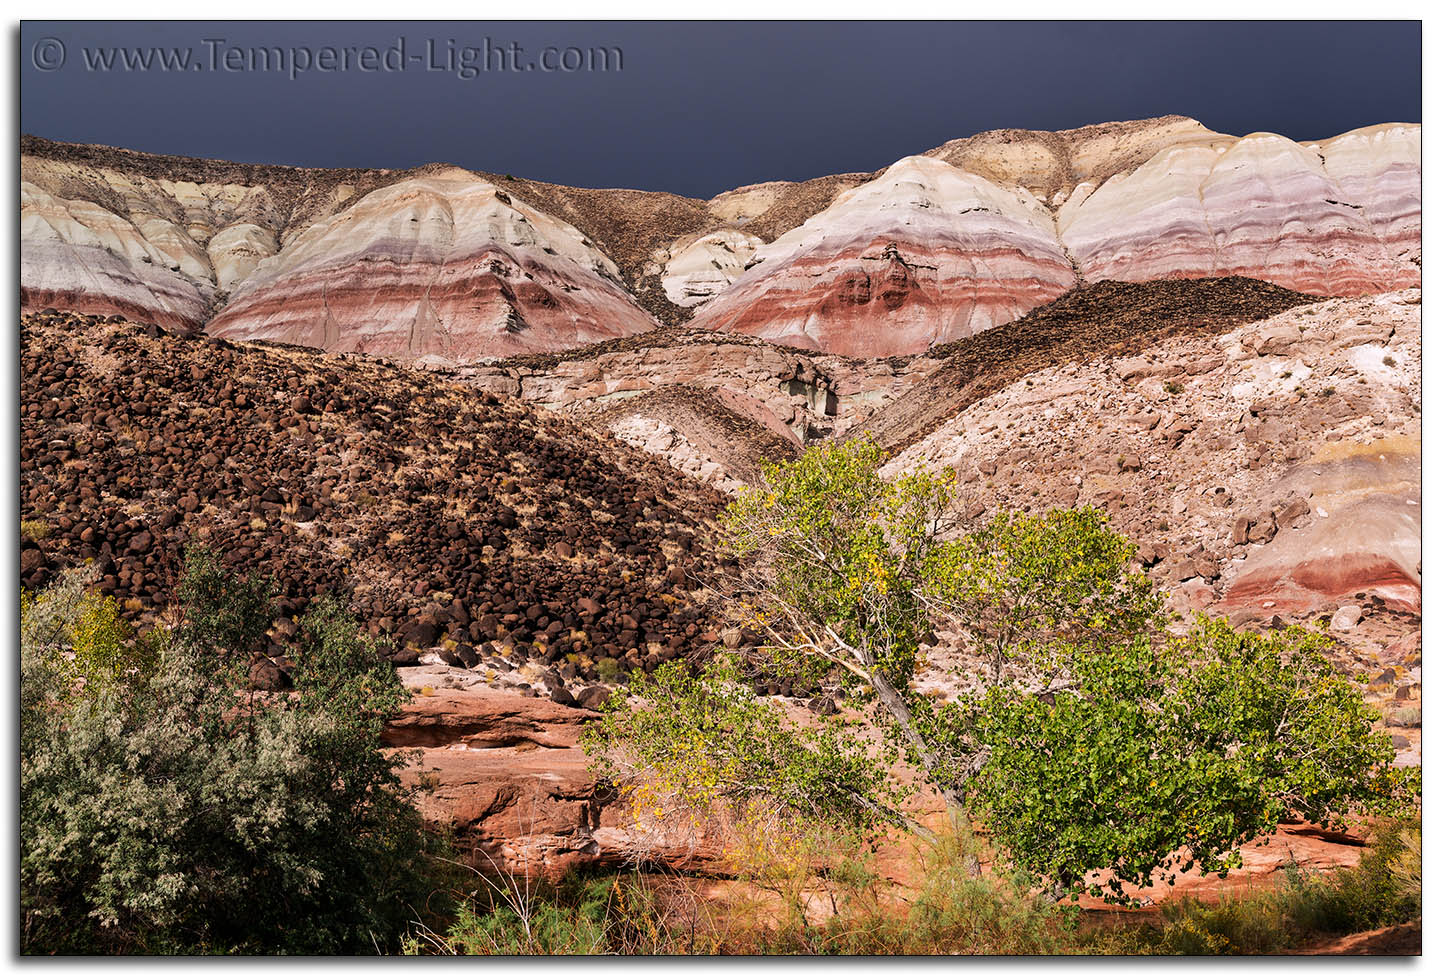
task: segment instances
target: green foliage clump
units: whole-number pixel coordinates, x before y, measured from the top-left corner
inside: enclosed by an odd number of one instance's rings
[[[972,789],[987,820],[1021,865],[1068,890],[1077,890],[1089,870],[1106,867],[1110,895],[1122,895],[1121,883],[1145,886],[1159,868],[1172,881],[1178,869],[1222,874],[1239,865],[1236,846],[1275,830],[1282,818],[1297,817],[1325,826],[1343,826],[1348,812],[1397,813],[1415,796],[1416,773],[1391,768],[1393,750],[1387,738],[1373,731],[1376,714],[1364,704],[1355,684],[1336,671],[1321,653],[1328,639],[1298,627],[1265,635],[1236,632],[1222,622],[1201,618],[1186,639],[1152,644],[1145,639],[1065,652],[1069,687],[1045,698],[1014,684],[997,685],[975,704],[975,732],[990,754]]]
[[[1054,510],[1038,515],[1002,511],[978,528],[953,541],[936,544],[926,567],[923,590],[937,611],[960,633],[965,650],[990,668],[983,678],[991,685],[1003,681],[1008,667],[1024,669],[1025,676],[1042,683],[1063,673],[1067,649],[1098,649],[1158,630],[1162,624],[1162,598],[1144,574],[1131,568],[1137,549],[1131,541],[1108,529],[1104,514],[1092,507],[1073,510]]]
[[[556,884],[537,883],[524,878],[492,878],[481,876],[482,887],[461,900],[455,916],[442,934],[422,928],[408,937],[403,950],[409,954],[482,955],[566,955],[603,953],[613,948],[612,930],[618,920],[613,909],[622,901],[616,897],[625,882],[624,878],[586,877],[570,874]]]
[[[882,449],[869,439],[813,448],[794,462],[767,466],[764,487],[745,490],[728,510],[725,525],[730,546],[740,555],[759,557],[767,576],[747,594],[757,601],[757,618],[771,629],[778,648],[801,662],[814,657],[841,667],[846,675],[871,685],[878,680],[902,688],[916,670],[920,640],[928,632],[929,615],[918,590],[942,524],[953,475],[920,471],[892,480],[881,477]]]
[[[780,708],[750,693],[731,664],[719,659],[697,676],[682,662],[669,662],[627,688],[639,701],[639,708],[614,695],[603,710],[603,718],[583,732],[583,743],[600,774],[620,786],[637,806],[658,819],[678,810],[695,818],[704,817],[716,803],[728,803],[738,808],[757,799],[776,809],[837,825],[871,826],[898,819],[897,810],[906,791],[892,782],[863,741],[834,717],[819,717],[814,726],[802,727],[788,721]]]
[[[128,624],[120,617],[115,599],[86,590],[82,574],[72,572],[47,591],[34,595],[21,591],[22,634],[34,648],[43,648],[61,681],[57,693],[67,701],[84,696],[92,699],[103,692],[122,693],[128,684],[146,679],[154,672],[159,652],[159,635],[137,639]]]
[[[181,624],[141,640],[130,636],[115,618],[113,604],[89,596],[76,576],[23,605],[22,618],[21,939],[24,952],[355,952],[395,946],[427,887],[420,868],[428,841],[397,772],[403,757],[382,752],[382,724],[406,697],[396,678],[338,603],[321,599],[302,620],[295,693],[258,700],[245,684],[246,649],[256,646],[273,614],[257,582],[230,578],[207,553],[191,552],[179,587]]]

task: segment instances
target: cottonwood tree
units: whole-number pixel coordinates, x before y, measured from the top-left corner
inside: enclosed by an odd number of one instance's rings
[[[1108,872],[1108,896],[1181,867],[1223,872],[1236,862],[1236,847],[1293,815],[1331,824],[1358,810],[1386,813],[1416,801],[1417,776],[1390,768],[1393,752],[1355,686],[1325,660],[1326,638],[1297,628],[1259,638],[1204,619],[1183,639],[1166,632],[1161,596],[1134,564],[1135,548],[1092,509],[998,514],[980,527],[964,527],[954,515],[956,487],[951,473],[918,468],[890,480],[880,473],[885,453],[869,439],[813,448],[795,462],[770,466],[761,486],[743,491],[724,519],[726,538],[741,561],[730,597],[767,645],[688,686],[677,671],[633,687],[637,709],[616,702],[589,745],[596,756],[627,756],[629,770],[687,784],[695,804],[765,796],[802,816],[904,820],[882,779],[863,775],[855,744],[826,743],[846,729],[842,722],[812,723],[804,736],[789,732],[775,705],[747,698],[752,673],[838,679],[857,705],[869,704],[906,759],[951,806],[984,821],[1018,864],[1063,891],[1100,890],[1098,872]],[[919,693],[914,683],[941,628],[959,651],[952,666],[966,689],[942,705]],[[765,739],[788,734],[782,760]],[[889,771],[890,756],[871,753],[875,770]],[[809,761],[832,775],[797,776]]]

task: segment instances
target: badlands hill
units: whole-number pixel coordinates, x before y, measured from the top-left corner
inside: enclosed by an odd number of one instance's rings
[[[22,306],[120,315],[234,339],[258,338],[452,365],[528,353],[556,351],[690,321],[696,329],[749,335],[828,354],[874,358],[913,354],[1003,324],[1087,282],[1242,275],[1325,296],[1351,296],[1414,286],[1420,282],[1420,126],[1388,123],[1305,144],[1264,133],[1235,138],[1176,116],[1051,133],[1005,130],[958,140],[880,171],[739,188],[705,201],[643,191],[577,189],[435,164],[408,171],[325,170],[232,164],[22,138]]]

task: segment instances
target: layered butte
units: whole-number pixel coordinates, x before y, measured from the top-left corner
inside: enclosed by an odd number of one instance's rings
[[[618,268],[574,227],[515,199],[492,184],[458,169],[432,176],[408,179],[371,193],[347,209],[312,226],[277,256],[260,262],[206,331],[233,339],[266,339],[405,359],[472,360],[486,356],[563,349],[646,331],[656,324],[620,284]]]
[[[908,355],[1012,320],[1079,283],[1242,275],[1325,296],[1355,296],[1420,284],[1420,126],[1396,124],[1357,130],[1324,142],[1300,144],[1266,132],[1240,138],[1214,133],[1192,120],[1172,118],[1051,133],[999,132],[950,143],[927,156],[904,159],[870,182],[847,192],[796,229],[757,250],[747,271],[701,308],[694,324],[848,356]]]
[[[998,130],[954,141],[878,172],[744,186],[705,201],[642,191],[564,187],[431,164],[414,170],[326,170],[227,163],[22,139],[21,306],[122,314],[172,327],[449,363],[559,350],[692,320],[694,327],[757,337],[821,353],[876,358],[915,354],[1013,320],[1081,284],[1241,275],[1324,296],[1349,298],[1420,284],[1420,125],[1387,123],[1304,144],[1274,134],[1224,135],[1181,116],[1054,131]]]
[[[34,310],[52,306],[88,313],[116,313],[150,319],[173,328],[189,328],[202,322],[214,293],[204,251],[176,225],[156,216],[137,225],[90,201],[61,199],[28,182],[21,183],[21,309]]]
[[[1420,127],[1399,125],[1359,130],[1320,144],[1299,144],[1276,134],[1254,134],[1241,139],[1219,137],[1165,147],[1133,172],[1112,177],[1099,187],[1080,184],[1057,213],[1058,232],[1085,279],[1142,281],[1159,278],[1246,275],[1319,295],[1350,296],[1414,286],[1420,282]]]
[[[1001,187],[931,157],[910,157],[893,165],[878,179],[842,194],[830,207],[756,252],[752,267],[699,313],[693,323],[698,327],[749,334],[792,345],[857,357],[922,353],[935,343],[967,336],[1009,320],[1065,292],[1077,282],[1069,261],[1057,240],[1049,212],[1027,189]]]

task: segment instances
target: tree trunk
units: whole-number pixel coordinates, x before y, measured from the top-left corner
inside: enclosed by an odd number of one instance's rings
[[[897,724],[906,743],[915,753],[931,776],[931,780],[950,807],[955,810],[965,809],[961,793],[944,782],[940,761],[933,750],[916,730],[911,710],[904,698],[874,667],[869,667],[870,685],[881,703]]]

